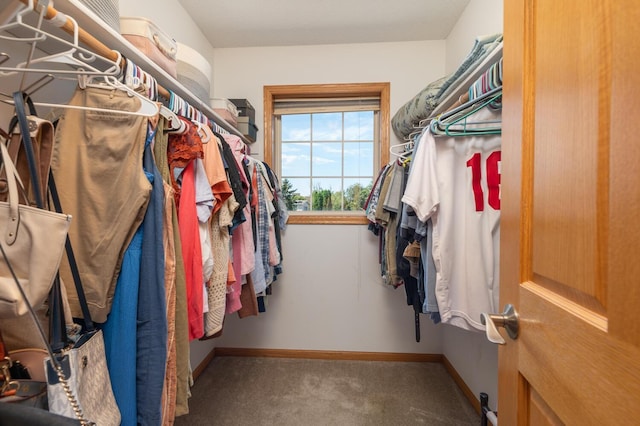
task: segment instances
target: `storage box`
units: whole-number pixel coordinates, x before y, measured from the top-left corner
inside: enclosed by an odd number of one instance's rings
[[[80,0],[80,3],[86,6],[99,17],[108,25],[117,32],[120,33],[120,23],[119,0]]]
[[[210,101],[211,108],[226,121],[231,124],[235,127],[237,126],[238,111],[236,107],[232,102],[227,99],[223,98],[212,98]]]
[[[240,116],[237,121],[238,125],[237,127],[240,132],[245,136],[252,142],[255,142],[257,137],[258,127],[251,121],[249,117],[244,117]]]
[[[247,99],[228,99],[235,104],[238,110],[239,117],[249,117],[251,122],[255,122],[255,109]]]
[[[182,43],[178,43],[177,66],[177,80],[201,100],[206,103],[210,97],[211,75],[211,65],[201,54],[194,49]]]
[[[177,64],[176,60],[177,48],[177,44],[175,40],[161,30],[158,26],[148,19],[140,17],[120,17],[120,31],[124,38],[130,42],[142,52],[146,56],[173,77],[176,78],[177,74]]]

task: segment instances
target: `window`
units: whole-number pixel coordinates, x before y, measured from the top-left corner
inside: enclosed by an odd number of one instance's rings
[[[289,223],[367,223],[362,208],[371,189],[373,181],[379,170],[388,160],[389,132],[389,83],[384,83],[364,84],[279,86],[265,86],[265,159],[278,173],[286,200],[291,212]]]

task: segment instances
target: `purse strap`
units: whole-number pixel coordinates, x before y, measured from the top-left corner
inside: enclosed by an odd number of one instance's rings
[[[40,180],[38,178],[38,170],[33,149],[33,145],[29,131],[29,125],[25,111],[24,100],[24,94],[21,92],[14,92],[13,97],[16,108],[16,114],[20,128],[29,166],[29,173],[34,184],[34,191],[36,194],[36,203],[39,208],[44,208],[44,203],[41,196]],[[95,326],[91,318],[91,315],[80,277],[80,273],[68,234],[65,244],[65,248],[71,271],[84,321],[85,327],[87,331],[95,331]],[[53,310],[52,320],[55,331],[59,324],[64,324],[64,320],[60,319],[63,315],[62,300],[58,289],[52,293],[54,305],[59,305]],[[53,175],[50,169],[49,174],[49,191],[56,212],[62,213],[62,207]],[[65,329],[52,332],[52,337],[56,337],[55,346],[59,346],[66,333]],[[60,280],[56,276],[56,282],[53,287],[59,286]],[[29,106],[33,114],[33,102]],[[28,98],[27,103],[31,100]]]
[[[91,332],[95,330],[95,326],[92,320],[88,306],[75,256],[73,250],[70,239],[67,234],[65,247],[73,279],[78,297],[79,303],[83,316],[86,331]],[[52,170],[49,173],[49,191],[54,208],[57,213],[62,213],[62,208]],[[61,303],[58,307],[62,308]]]
[[[1,242],[0,243],[0,250],[15,283],[18,288],[21,295],[26,304],[30,315],[33,320],[49,354],[49,361],[53,368],[75,414],[81,425],[86,426],[93,425],[85,417],[79,404],[63,372],[62,367],[55,356],[51,347],[33,308],[28,300],[11,264]]]
[[[29,313],[45,346],[49,356],[49,361],[52,366],[76,416],[82,425],[89,425],[92,423],[85,419],[81,408],[63,372],[62,367],[55,356],[51,346],[45,334],[41,324],[31,304],[28,299],[11,263],[6,253],[2,243],[0,240],[0,250],[9,271],[27,307]],[[8,174],[15,173],[15,169],[12,163],[5,145],[0,143],[0,152]]]
[[[44,203],[42,197],[42,191],[40,185],[39,172],[37,167],[33,145],[30,134],[29,126],[25,111],[24,100],[25,95],[21,92],[18,91],[13,94],[15,109],[21,133],[27,159],[31,181],[36,202],[36,206],[41,209],[44,208]]]

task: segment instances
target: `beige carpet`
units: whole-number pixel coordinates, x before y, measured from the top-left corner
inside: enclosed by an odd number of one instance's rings
[[[192,426],[205,425],[276,425],[280,426],[371,425],[462,425],[478,426],[480,418],[441,364],[404,362],[313,360],[299,359],[230,357],[216,357],[196,381],[189,402],[190,414],[177,418],[175,424]]]

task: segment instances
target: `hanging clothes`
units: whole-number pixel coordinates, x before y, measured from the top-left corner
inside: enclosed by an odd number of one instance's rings
[[[142,224],[143,234],[138,299],[136,339],[136,392],[138,416],[137,421],[139,425],[156,425],[162,423],[162,400],[167,358],[167,324],[165,278],[165,256],[163,242],[164,194],[162,178],[155,164],[151,146],[155,132],[150,130],[145,143],[143,164],[146,175],[152,185],[151,198]]]
[[[226,296],[229,278],[228,267],[224,269],[229,262],[229,244],[228,227],[231,223],[227,218],[229,214],[228,210],[238,208],[234,198],[230,200],[233,196],[233,192],[228,182],[224,164],[222,159],[220,141],[218,137],[209,129],[205,128],[210,140],[204,147],[204,165],[210,188],[215,200],[212,214],[206,225],[209,235],[209,246],[215,261],[206,286],[208,309],[205,313],[205,336],[210,337],[220,331],[226,307]]]
[[[111,307],[124,253],[144,217],[152,186],[144,175],[142,165],[144,145],[147,127],[147,119],[140,116],[85,110],[67,109],[58,124],[51,167],[58,187],[63,210],[74,218],[69,231],[69,237],[73,246],[92,318],[98,323],[105,322]],[[83,89],[77,88],[70,102],[72,106],[134,110],[138,109],[139,99],[131,97],[125,92],[89,87]],[[60,269],[60,274],[67,287],[73,317],[82,317],[68,262],[64,257]]]
[[[204,334],[203,305],[202,255],[196,206],[195,179],[195,159],[203,156],[202,142],[195,128],[189,121],[184,119],[185,124],[188,130],[183,134],[170,135],[167,155],[178,213],[178,223],[182,245],[182,254],[185,270],[187,297],[187,307],[189,331],[189,339],[193,340],[199,338]]]
[[[497,311],[498,303],[499,270],[498,265],[499,254],[500,180],[501,135],[488,135],[457,137],[441,137],[437,139],[428,131],[423,134],[419,147],[414,156],[414,173],[410,174],[403,200],[415,210],[418,219],[424,222],[430,218],[433,223],[433,257],[437,272],[435,293],[442,322],[473,330],[485,330],[480,321],[480,313]],[[473,121],[495,120],[500,114],[485,107],[473,115]]]
[[[106,322],[102,326],[107,364],[113,392],[117,404],[121,414],[121,426],[137,426],[137,398],[136,375],[131,373],[136,371],[137,353],[137,344],[136,323],[138,303],[138,298],[143,228],[139,227],[125,252],[115,291],[112,307]]]
[[[170,182],[167,158],[167,152],[168,136],[165,130],[166,122],[164,118],[160,118],[156,128],[153,152],[157,167],[161,175],[164,193],[162,240],[163,242],[165,268],[164,273],[165,281],[164,285],[166,302],[167,328],[167,359],[165,373],[165,378],[162,401],[162,425],[172,425],[175,417],[178,385],[177,369],[178,359],[178,349],[176,343],[176,313],[177,309],[176,302],[176,255],[174,237],[174,231],[172,217],[175,212],[175,206],[173,198],[173,189]]]

